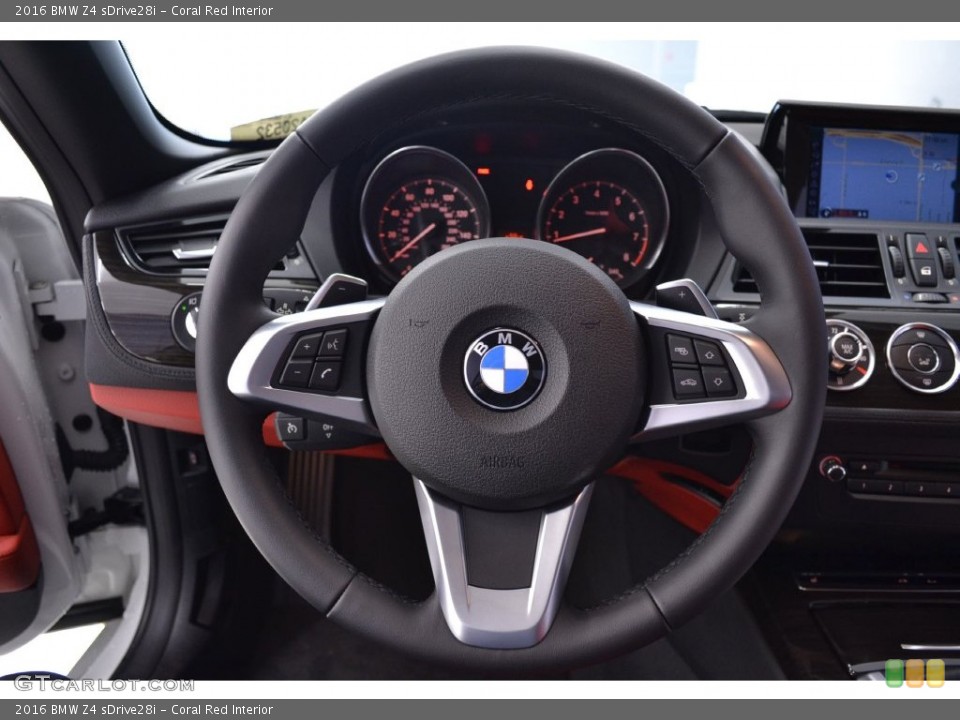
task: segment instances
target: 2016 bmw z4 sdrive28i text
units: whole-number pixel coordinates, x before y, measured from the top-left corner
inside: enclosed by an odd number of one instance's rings
[[[264,31],[263,47],[160,35],[125,41],[0,41],[0,105],[6,168],[0,208],[0,676],[43,671],[72,678],[141,679],[883,679],[894,662],[918,657],[950,681],[960,668],[960,573],[956,552],[960,514],[960,185],[960,89],[954,80],[960,43],[890,40],[879,54],[866,36],[814,53],[805,34],[763,39],[640,40],[559,33],[553,47],[512,44],[488,24],[468,39],[413,25],[419,43],[379,29],[374,53],[358,28],[317,27],[319,42],[283,44],[283,35]],[[288,56],[284,73],[261,66],[268,47]]]

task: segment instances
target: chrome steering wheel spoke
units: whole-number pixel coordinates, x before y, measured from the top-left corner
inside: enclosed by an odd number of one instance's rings
[[[482,648],[511,649],[530,647],[540,642],[549,631],[556,616],[576,550],[593,487],[589,484],[570,501],[549,508],[517,512],[493,512],[462,506],[432,490],[415,477],[414,483],[440,607],[451,633],[462,643]]]
[[[252,334],[235,358],[227,379],[228,388],[237,397],[263,405],[267,410],[278,410],[298,418],[312,419],[343,431],[360,440],[368,442],[379,436],[365,393],[366,343],[374,320],[385,302],[383,297],[314,309],[270,320]]]

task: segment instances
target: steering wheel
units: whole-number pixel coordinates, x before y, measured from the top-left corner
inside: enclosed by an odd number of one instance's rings
[[[821,424],[826,384],[824,313],[815,272],[792,213],[745,143],[702,109],[647,78],[611,64],[555,51],[503,48],[455,53],[405,66],[363,85],[312,117],[277,148],[240,199],[223,233],[205,285],[197,352],[197,381],[202,419],[212,460],[232,509],[259,550],[285,580],[320,611],[339,623],[420,657],[486,673],[533,672],[583,665],[646,645],[686,621],[745,573],[774,536],[801,486]],[[491,239],[471,241],[433,256],[407,275],[388,296],[279,317],[267,309],[260,296],[266,276],[300,232],[320,183],[340,162],[393,126],[429,113],[491,100],[523,101],[549,108],[579,108],[628,127],[670,153],[702,185],[727,248],[755,277],[763,299],[759,313],[740,326],[699,314],[629,301],[608,276],[571,251],[533,240]],[[564,600],[565,584],[595,479],[617,461],[632,440],[744,422],[755,444],[741,481],[710,528],[665,569],[598,607],[579,609]],[[380,436],[413,478],[437,590],[425,601],[412,602],[362,574],[310,528],[286,496],[260,439],[263,416],[274,409],[335,421],[344,427]],[[687,338],[718,350],[730,394],[672,398],[669,337]],[[342,339],[337,382],[306,387],[313,356],[289,370],[324,330]]]

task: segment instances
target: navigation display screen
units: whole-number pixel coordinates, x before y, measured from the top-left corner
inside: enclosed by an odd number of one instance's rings
[[[807,217],[844,218],[941,223],[956,222],[960,216],[958,205],[958,158],[960,154],[960,134],[810,127],[811,152],[807,194]]]

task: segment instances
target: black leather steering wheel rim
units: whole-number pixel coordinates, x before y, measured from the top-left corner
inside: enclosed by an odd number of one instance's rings
[[[314,116],[276,149],[238,203],[222,236],[204,288],[197,353],[197,381],[201,413],[210,454],[228,500],[251,539],[280,575],[317,609],[346,626],[424,658],[489,673],[534,672],[586,664],[645,645],[686,621],[746,572],[779,528],[805,477],[821,424],[826,385],[826,339],[822,300],[808,252],[790,210],[744,143],[706,112],[670,90],[620,67],[580,56],[538,49],[498,48],[450,54],[403,67],[362,86]],[[739,486],[713,525],[673,563],[639,585],[593,609],[562,608],[545,640],[520,651],[484,649],[461,644],[450,634],[435,598],[411,603],[362,574],[313,531],[289,500],[260,440],[263,411],[231,395],[225,381],[232,362],[249,334],[274,316],[261,304],[261,288],[268,273],[300,231],[320,182],[340,161],[399,122],[442,109],[498,99],[577,107],[634,129],[666,150],[697,178],[711,202],[719,229],[731,253],[753,273],[762,294],[762,308],[747,325],[770,345],[785,369],[793,392],[790,404],[777,413],[749,423],[756,447]]]

